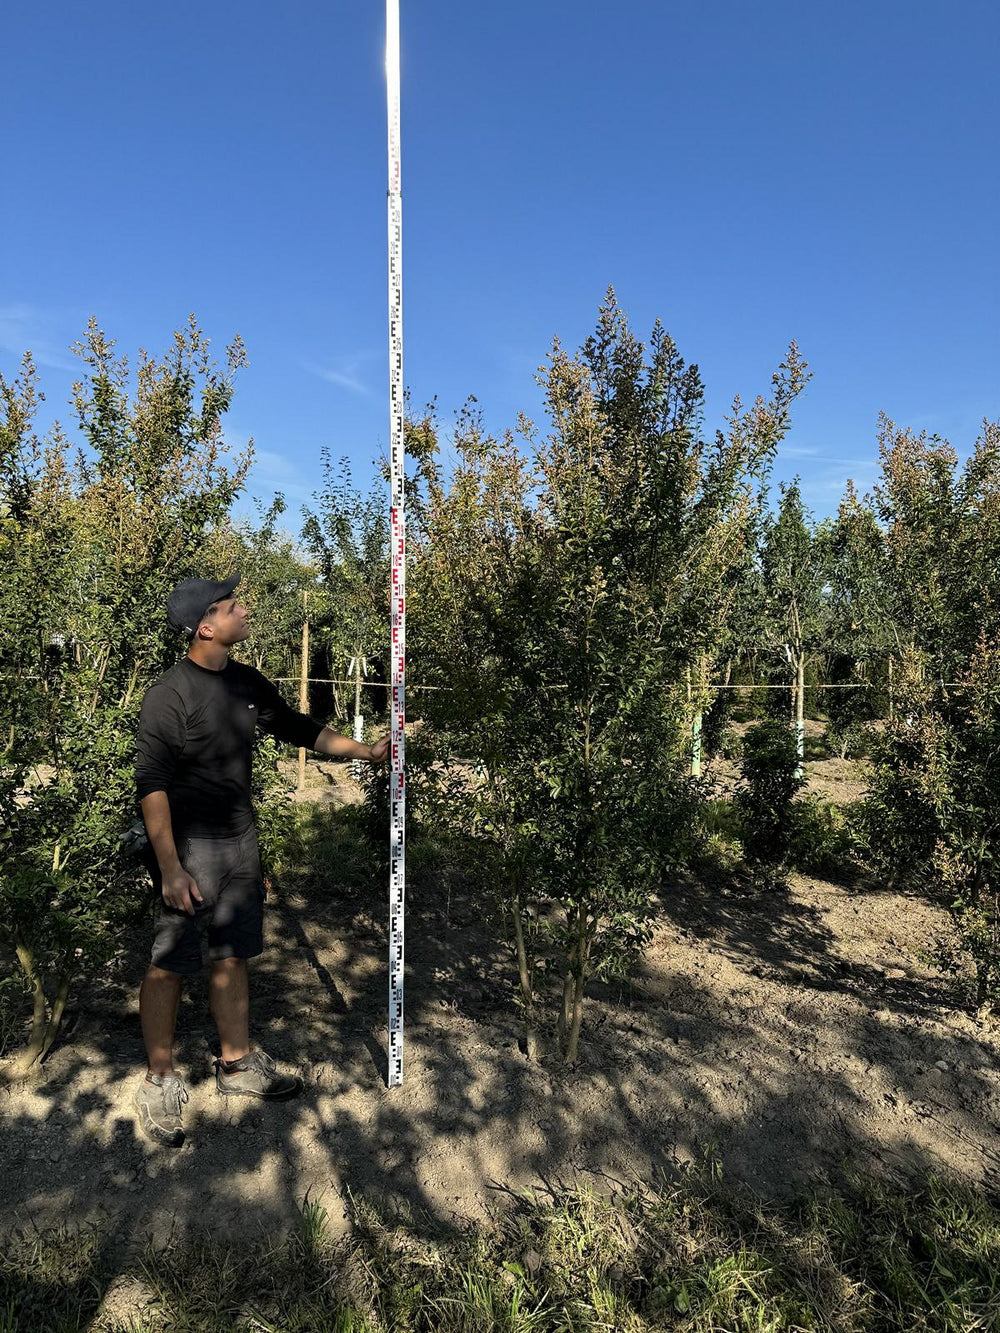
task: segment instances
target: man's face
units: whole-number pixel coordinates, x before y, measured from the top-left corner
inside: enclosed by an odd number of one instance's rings
[[[227,599],[209,606],[203,618],[198,632],[201,637],[210,637],[212,641],[222,646],[228,647],[248,639],[250,632],[249,619],[247,609],[235,599]],[[202,631],[205,627],[210,628],[212,632],[210,636],[203,635]]]

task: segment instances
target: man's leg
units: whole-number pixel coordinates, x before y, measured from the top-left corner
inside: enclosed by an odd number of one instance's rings
[[[151,964],[140,987],[140,1017],[150,1073],[162,1076],[173,1072],[172,1054],[176,1021],[181,991],[182,976]]]
[[[154,934],[151,963],[140,987],[140,1018],[147,1052],[148,1072],[135,1089],[133,1100],[139,1127],[146,1136],[165,1147],[178,1148],[184,1143],[183,1108],[189,1097],[184,1081],[173,1069],[173,1044],[183,976],[197,974],[201,966],[201,946],[199,924],[195,917],[167,908],[162,899],[160,876],[152,866],[154,893]],[[195,881],[206,898],[211,886],[198,875]]]
[[[249,1036],[249,993],[247,960],[263,952],[263,912],[264,890],[255,828],[249,828],[236,845],[227,845],[228,869],[208,933],[211,964],[209,983],[211,1008],[220,1039],[221,1057],[217,1064],[217,1090],[226,1096],[249,1096],[276,1099],[296,1095],[303,1085],[299,1078],[279,1073],[270,1057],[257,1047],[251,1047]]]
[[[148,1137],[162,1145],[175,1148],[183,1143],[182,1105],[189,1099],[182,1079],[174,1073],[172,1059],[173,1041],[182,980],[181,975],[152,964],[149,968],[140,987],[140,1015],[148,1062],[148,1072],[136,1089],[133,1099],[139,1126]]]
[[[209,977],[210,1002],[220,1039],[221,1058],[217,1063],[217,1089],[227,1095],[259,1097],[278,1100],[297,1095],[302,1090],[302,1080],[296,1076],[279,1073],[271,1059],[257,1047],[251,1048],[249,1037],[249,993],[247,960],[231,957],[213,961]]]
[[[219,1034],[222,1060],[228,1063],[239,1060],[249,1053],[249,993],[247,959],[230,957],[213,961],[210,968],[209,983],[210,1008]]]

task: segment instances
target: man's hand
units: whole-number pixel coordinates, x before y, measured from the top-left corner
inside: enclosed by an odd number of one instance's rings
[[[196,914],[195,901],[200,904],[203,898],[195,881],[180,865],[168,875],[163,874],[162,895],[165,904],[170,908],[183,911],[190,916]]]
[[[384,762],[388,755],[390,744],[390,736],[385,736],[373,745],[369,747],[370,753],[370,762],[378,764]]]

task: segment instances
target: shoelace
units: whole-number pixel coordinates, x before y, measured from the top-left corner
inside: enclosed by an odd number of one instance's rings
[[[177,1076],[167,1076],[160,1085],[167,1111],[174,1116],[181,1116],[181,1105],[189,1101],[189,1095],[182,1081]]]
[[[273,1059],[257,1047],[251,1054],[259,1068],[268,1075],[273,1077],[278,1074]]]

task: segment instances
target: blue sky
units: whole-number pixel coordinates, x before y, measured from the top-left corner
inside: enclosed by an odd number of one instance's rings
[[[736,392],[753,397],[795,337],[814,369],[776,475],[802,474],[806,499],[819,514],[832,510],[849,474],[864,488],[874,479],[878,411],[969,449],[983,416],[999,416],[1000,278],[997,253],[1000,9],[980,0],[814,4],[652,0],[511,0],[499,5],[440,0],[402,0],[406,379],[417,404],[436,395],[444,424],[471,393],[495,430],[539,406],[533,375],[555,334],[575,347],[587,334],[609,282],[642,337],[659,316],[708,383],[710,427]],[[0,367],[9,372],[26,346],[38,355],[51,412],[64,418],[73,373],[68,348],[93,312],[122,350],[161,349],[193,310],[220,349],[238,331],[250,349],[229,422],[235,440],[254,436],[260,456],[251,487],[263,498],[282,488],[294,512],[317,486],[321,447],[350,457],[362,482],[387,442],[383,6],[380,0],[176,3],[155,8],[105,0],[97,5],[14,6],[4,17],[4,202],[0,251]]]

